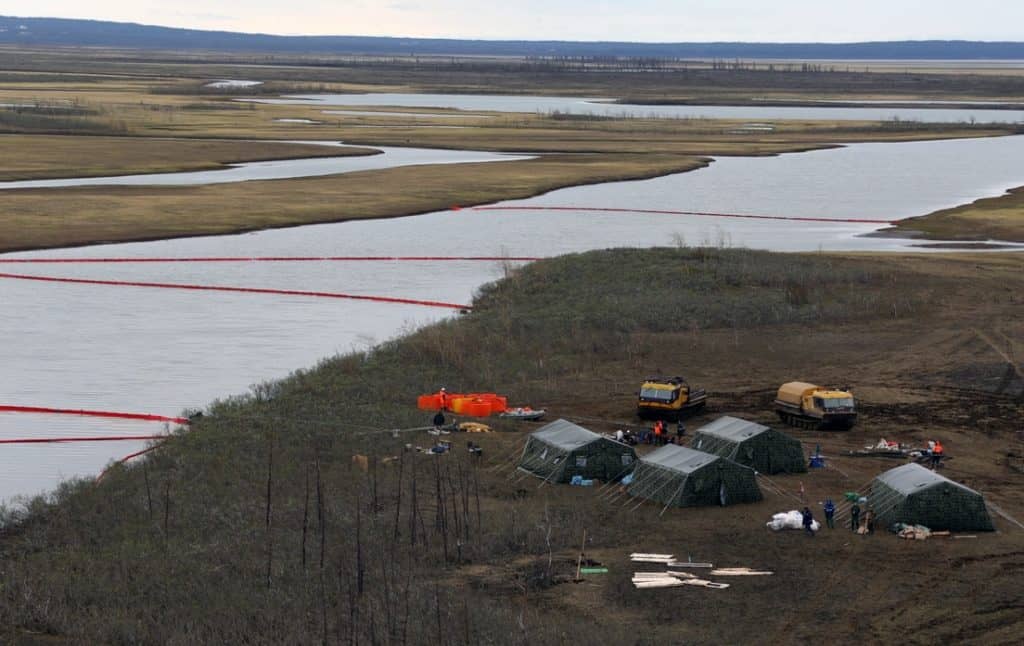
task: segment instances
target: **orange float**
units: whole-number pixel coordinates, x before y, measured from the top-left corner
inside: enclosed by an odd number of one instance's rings
[[[494,414],[504,412],[507,408],[507,398],[502,396],[495,396],[491,401],[490,399],[491,413]]]
[[[441,408],[440,397],[436,395],[420,395],[417,399],[417,407],[422,410],[438,410]]]
[[[472,400],[465,408],[465,414],[474,417],[488,417],[491,413],[491,403],[485,400]]]
[[[478,417],[485,417],[507,410],[507,398],[495,393],[477,393],[461,394],[447,393],[442,397],[441,393],[421,395],[417,397],[417,407],[422,410],[448,410],[454,413]]]
[[[468,406],[473,403],[474,399],[470,397],[461,397],[450,399],[449,409],[456,414],[463,414]]]

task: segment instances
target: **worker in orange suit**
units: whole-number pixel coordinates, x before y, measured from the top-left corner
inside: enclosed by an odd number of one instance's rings
[[[440,406],[440,410],[447,410],[448,406],[448,395],[446,389],[442,386],[438,394],[438,399]]]
[[[655,441],[655,445],[659,446],[663,444],[664,430],[664,426],[663,421],[659,420],[655,424],[654,429]]]
[[[936,441],[931,455],[931,465],[933,470],[937,469],[940,465],[941,460],[943,456],[944,449],[940,441]]]

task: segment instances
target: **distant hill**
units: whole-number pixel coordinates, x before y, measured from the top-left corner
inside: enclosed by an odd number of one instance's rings
[[[697,59],[814,59],[893,60],[934,59],[941,60],[1024,59],[1024,42],[934,41],[904,41],[849,43],[652,43],[446,39],[349,36],[284,36],[173,28],[104,21],[50,18],[0,17],[0,45],[98,46],[128,48],[299,53],[305,52],[345,54],[396,55],[489,55],[579,57],[643,57]]]

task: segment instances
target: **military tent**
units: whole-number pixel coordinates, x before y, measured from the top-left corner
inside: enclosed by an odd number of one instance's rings
[[[546,425],[530,435],[519,464],[519,468],[551,482],[569,482],[576,474],[586,479],[616,480],[631,472],[635,466],[636,454],[631,446],[600,435],[563,419],[559,419]]]
[[[807,468],[802,445],[799,441],[781,432],[753,422],[729,416],[724,416],[698,429],[691,443],[691,448],[727,458],[766,474],[807,472]]]
[[[898,522],[922,525],[934,530],[969,531],[993,531],[994,527],[981,494],[919,465],[911,463],[887,471],[876,477],[872,484],[869,503],[880,526],[889,527]]]
[[[648,499],[664,505],[687,506],[726,505],[747,502],[755,502],[762,499],[754,470],[722,457],[675,445],[666,445],[640,458],[627,492],[631,495]]]

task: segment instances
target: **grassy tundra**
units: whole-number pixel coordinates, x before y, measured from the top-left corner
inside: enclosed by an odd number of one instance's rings
[[[80,177],[189,171],[216,170],[232,163],[299,158],[372,154],[374,150],[351,147],[341,148],[254,141],[198,139],[191,140],[132,137],[83,137],[36,135],[0,135],[0,154],[6,160],[0,174],[0,181],[9,181],[47,178]]]
[[[319,106],[237,103],[239,96],[295,91],[492,91],[627,95],[654,101],[690,100],[742,102],[769,95],[772,86],[791,100],[826,97],[955,98],[1004,98],[1024,81],[1014,76],[879,72],[805,72],[781,69],[687,69],[643,74],[534,65],[526,61],[471,61],[290,57],[278,61],[227,55],[196,56],[114,51],[20,50],[0,47],[0,104],[0,138],[0,150],[6,160],[1,179],[25,179],[208,169],[233,161],[345,153],[279,142],[291,140],[330,140],[365,146],[384,145],[547,153],[544,159],[458,169],[422,167],[359,175],[198,187],[59,189],[0,192],[0,251],[240,231],[361,217],[384,217],[532,195],[563,186],[652,176],[697,168],[711,155],[764,155],[813,149],[855,141],[892,141],[1009,134],[1013,127],[972,124],[923,124],[912,122],[778,122],[772,132],[743,130],[741,122],[698,119],[614,119],[554,114],[467,114],[451,119],[452,111],[415,109],[445,117],[325,115]],[[210,79],[256,77],[268,83],[243,91],[204,87]],[[419,186],[421,191],[396,193],[395,186]],[[315,124],[285,122],[280,119],[308,119]]]
[[[1024,186],[1009,190],[1002,196],[980,199],[968,204],[938,211],[922,217],[903,220],[891,231],[896,234],[920,235],[925,238],[936,240],[999,240],[1024,242]]]
[[[763,523],[775,512],[852,490],[892,463],[841,457],[844,451],[884,437],[914,444],[940,438],[953,456],[945,474],[982,491],[1010,515],[1024,516],[1019,473],[1010,468],[1007,453],[1020,454],[1021,376],[1021,255],[929,257],[786,255],[726,249],[662,249],[596,252],[536,262],[481,290],[472,312],[363,353],[334,357],[288,378],[212,404],[190,432],[180,432],[145,460],[113,469],[100,484],[80,480],[0,514],[0,642],[41,643],[628,643],[781,643],[820,639],[881,641],[1017,643],[1022,629],[1020,529],[997,517],[998,533],[973,540],[902,543],[884,533],[861,540],[837,529],[811,541],[798,534],[766,534]],[[925,128],[915,124],[788,124],[771,133],[734,134],[735,124],[687,120],[626,121],[527,115],[437,120],[466,129],[426,129],[400,117],[325,117],[305,106],[241,106],[199,89],[205,79],[251,76],[331,90],[385,89],[591,92],[608,86],[660,97],[748,97],[770,90],[786,96],[1004,97],[1020,91],[1019,77],[920,74],[832,75],[755,71],[628,75],[511,67],[503,62],[381,65],[300,59],[281,65],[245,58],[155,57],[123,52],[2,52],[0,101],[77,105],[78,115],[11,112],[7,155],[42,144],[11,169],[22,177],[196,168],[233,160],[302,152],[291,145],[240,140],[318,139],[585,154],[459,168],[431,167],[239,186],[21,191],[0,194],[0,240],[7,249],[242,230],[350,217],[376,217],[528,195],[560,185],[645,176],[696,167],[710,154],[769,154],[852,141],[1003,134],[1009,130],[965,125]],[[766,483],[763,503],[727,508],[672,510],[601,498],[594,489],[542,486],[510,468],[527,430],[509,423],[472,440],[484,446],[484,458],[472,460],[459,435],[449,456],[431,457],[404,449],[436,441],[425,434],[389,432],[425,423],[412,398],[439,387],[495,390],[606,432],[631,424],[636,384],[652,372],[682,373],[712,393],[708,415],[732,413],[770,424],[772,388],[795,377],[854,385],[865,417],[850,434],[793,431],[809,450],[820,443],[833,468]],[[629,584],[633,551],[666,551],[727,565],[776,570],[769,579],[735,581],[732,590],[637,592]],[[610,574],[570,584],[583,530],[588,555],[610,566]],[[277,117],[325,120],[315,125],[276,123]],[[354,456],[368,456],[365,473]]]
[[[1024,287],[1020,255],[929,257],[787,255],[724,249],[660,249],[593,252],[534,263],[481,290],[472,313],[421,330],[369,352],[335,357],[285,379],[212,404],[203,418],[140,462],[112,470],[100,484],[76,481],[3,516],[0,554],[0,640],[46,643],[567,643],[772,643],[806,641],[826,617],[833,640],[880,640],[911,620],[911,644],[949,640],[1012,643],[1021,632],[1020,529],[997,517],[998,533],[966,541],[901,542],[884,531],[867,538],[826,530],[814,541],[794,533],[767,534],[763,524],[774,512],[796,506],[802,488],[810,504],[858,487],[892,463],[840,457],[843,451],[884,437],[914,443],[937,437],[954,457],[945,474],[976,488],[1010,514],[1024,516],[1020,477],[1003,463],[1008,447],[1014,450],[1024,382],[988,338],[1018,345],[1024,333],[1018,312]],[[770,424],[773,386],[801,375],[855,386],[865,417],[849,434],[793,430],[809,450],[820,444],[834,468],[773,480],[761,504],[678,510],[602,498],[596,489],[544,485],[510,468],[530,428],[498,423],[496,433],[468,436],[484,447],[484,458],[472,459],[458,435],[451,454],[436,458],[404,450],[405,444],[431,446],[436,437],[386,430],[422,426],[426,416],[413,407],[415,395],[438,387],[493,390],[605,432],[631,424],[636,385],[645,374],[681,371],[712,394],[706,420],[727,412]],[[731,590],[636,591],[630,585],[629,551],[666,551],[724,565],[774,569],[770,579],[734,580]],[[587,555],[609,566],[610,574],[571,584],[583,530],[587,530]],[[369,456],[365,473],[351,458]],[[950,607],[950,595],[971,600]]]

